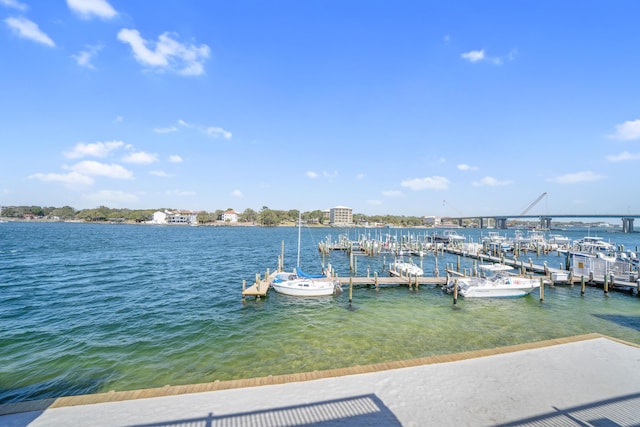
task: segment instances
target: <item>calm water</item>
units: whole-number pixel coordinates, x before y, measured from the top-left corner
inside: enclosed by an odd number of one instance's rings
[[[331,297],[304,299],[282,296],[272,291],[266,299],[241,301],[242,279],[251,284],[256,274],[275,269],[284,240],[286,267],[295,266],[298,233],[295,228],[176,227],[55,223],[4,223],[0,225],[0,403],[86,393],[186,384],[327,369],[493,347],[592,332],[598,332],[640,344],[640,299],[613,291],[606,298],[601,290],[589,287],[581,298],[579,286],[545,287],[545,300],[541,304],[537,292],[525,298],[498,300],[460,300],[454,308],[451,297],[433,286],[411,291],[404,287],[354,289],[353,306],[349,308],[347,292]],[[321,261],[316,246],[330,234],[335,241],[341,229],[304,229],[302,233],[302,268],[311,273],[319,271]],[[391,259],[380,257],[358,257],[359,275],[387,274],[382,269]],[[327,259],[341,277],[349,276],[349,262],[346,253],[332,252]],[[640,244],[640,234],[600,233],[606,239],[632,248]],[[558,267],[565,259],[554,255],[539,259],[532,253],[533,262]],[[432,273],[435,259],[432,254],[421,260],[426,273]],[[390,230],[393,235],[424,235],[427,230]],[[561,232],[575,240],[586,235],[587,230]],[[440,271],[457,259],[445,256],[438,259]],[[483,230],[459,230],[477,241]],[[356,230],[350,230],[350,237],[356,239]],[[383,231],[365,231],[373,236]]]

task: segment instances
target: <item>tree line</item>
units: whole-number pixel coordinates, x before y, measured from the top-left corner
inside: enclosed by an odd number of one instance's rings
[[[57,207],[27,206],[2,206],[0,217],[21,219],[28,218],[56,220],[79,220],[89,222],[118,222],[141,223],[153,220],[153,214],[158,211],[177,211],[174,209],[166,208],[137,210],[131,209],[119,209],[102,206],[92,209],[77,210],[69,206]],[[295,224],[300,215],[303,222],[309,224],[327,224],[329,220],[325,216],[324,212],[320,210],[301,212],[297,210],[278,210],[263,206],[259,211],[249,208],[238,214],[238,221],[242,223],[250,223],[268,226],[276,226],[289,223]],[[382,215],[368,216],[357,212],[353,217],[354,224],[386,224],[409,227],[423,225],[422,217]],[[220,223],[219,219],[225,211],[232,210],[230,208],[225,210],[218,210],[211,212],[202,211],[197,213],[197,222],[202,225]]]

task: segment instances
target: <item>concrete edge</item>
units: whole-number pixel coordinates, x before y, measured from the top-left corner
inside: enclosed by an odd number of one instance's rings
[[[558,338],[535,342],[519,344],[489,349],[483,349],[451,354],[430,356],[420,358],[356,366],[326,370],[291,374],[286,374],[245,379],[220,381],[186,385],[182,385],[123,391],[111,391],[103,393],[80,395],[3,404],[0,405],[0,416],[16,413],[36,411],[42,411],[46,409],[91,404],[170,396],[193,393],[281,384],[368,373],[433,364],[444,363],[547,347],[601,338],[605,338],[623,344],[640,348],[639,345],[597,333],[590,333],[581,335]]]

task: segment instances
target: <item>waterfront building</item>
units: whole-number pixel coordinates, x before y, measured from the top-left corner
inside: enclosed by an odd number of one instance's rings
[[[347,207],[343,206],[338,206],[330,209],[330,225],[335,226],[349,226],[353,224],[353,217],[352,208]]]

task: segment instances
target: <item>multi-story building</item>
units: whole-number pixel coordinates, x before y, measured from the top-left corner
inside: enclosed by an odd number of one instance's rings
[[[330,225],[335,226],[348,226],[353,225],[353,217],[352,208],[342,206],[338,206],[330,209]]]

